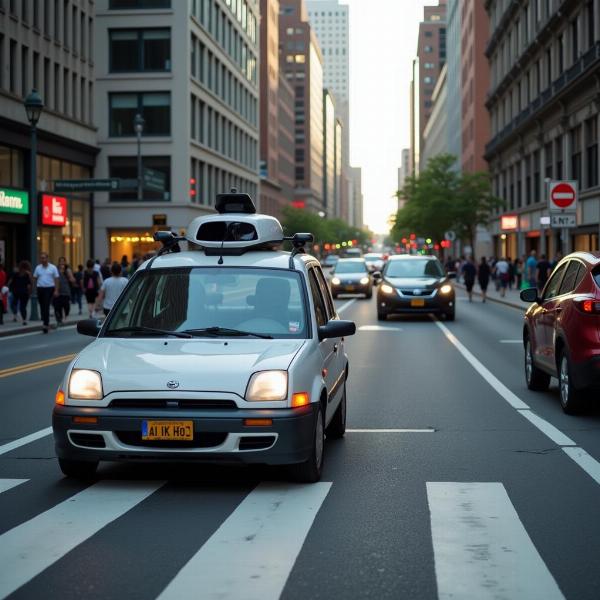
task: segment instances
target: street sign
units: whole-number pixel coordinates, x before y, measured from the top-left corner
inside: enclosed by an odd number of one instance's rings
[[[540,225],[542,228],[546,228],[551,225],[551,217],[549,216],[541,216],[540,219]]]
[[[88,192],[115,191],[120,189],[120,180],[116,178],[106,178],[104,179],[83,179],[61,180],[54,180],[54,192]]]
[[[573,228],[577,226],[577,221],[576,214],[572,213],[567,213],[563,214],[551,214],[551,224],[552,228]]]
[[[456,240],[456,234],[454,231],[450,230],[448,231],[446,231],[444,235],[444,239],[448,241],[453,242]]]
[[[549,210],[552,212],[576,212],[577,200],[578,181],[554,181],[550,183],[549,190],[550,194],[549,199]]]
[[[148,168],[144,168],[143,173],[143,183],[144,189],[152,191],[164,192],[166,183],[166,177],[164,173]]]

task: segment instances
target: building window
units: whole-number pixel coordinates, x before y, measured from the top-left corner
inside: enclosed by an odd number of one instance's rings
[[[170,29],[144,29],[142,30],[113,30],[109,31],[110,43],[110,72],[168,71],[171,69]]]
[[[115,93],[109,95],[110,137],[134,136],[134,118],[137,113],[141,114],[145,120],[143,136],[161,136],[170,134],[170,92],[156,93]]]
[[[598,126],[597,117],[592,117],[586,121],[585,125],[586,129],[586,140],[587,146],[586,150],[587,168],[587,187],[589,188],[597,186],[599,182],[598,157]]]
[[[551,143],[546,144],[544,149],[545,159],[545,170],[544,174],[546,179],[552,179],[553,175],[553,148]]]
[[[424,62],[424,68],[427,69],[433,69],[435,68],[435,64],[434,63],[430,63],[426,62],[425,64]]]
[[[150,156],[142,158],[142,167],[151,169],[164,174],[165,178],[165,191],[161,192],[152,190],[144,190],[143,195],[143,200],[154,201],[166,201],[170,200],[170,176],[171,170],[170,157],[166,156]],[[137,179],[137,157],[133,156],[117,156],[108,158],[109,168],[109,177],[113,178],[132,179]],[[121,190],[110,193],[110,201],[137,201],[137,189],[131,190]]]
[[[555,151],[556,159],[555,166],[556,164],[555,175],[556,180],[562,180],[563,176],[563,151],[562,138],[558,137],[555,141]]]
[[[579,181],[581,180],[582,168],[582,129],[580,125],[571,131],[571,147],[572,151],[571,162],[571,179]]]
[[[110,0],[109,5],[109,9],[146,9],[169,8],[171,7],[171,0]]]

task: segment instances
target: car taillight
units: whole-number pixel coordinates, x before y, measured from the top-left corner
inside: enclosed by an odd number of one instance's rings
[[[600,314],[600,301],[595,299],[585,298],[577,299],[574,301],[577,308],[582,312],[589,314]]]

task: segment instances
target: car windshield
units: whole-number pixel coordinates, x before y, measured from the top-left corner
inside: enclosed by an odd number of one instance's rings
[[[370,262],[376,262],[382,260],[382,255],[365,255],[364,257],[365,261]]]
[[[367,272],[366,265],[364,261],[346,261],[348,262],[342,260],[338,262],[335,268],[335,273],[338,274],[361,273]]]
[[[389,262],[385,271],[385,275],[389,277],[404,278],[414,278],[443,277],[444,273],[440,263],[434,259],[408,259],[404,260],[393,260]]]
[[[301,276],[298,272],[261,268],[197,268],[148,269],[138,273],[110,315],[104,335],[125,337],[166,336],[171,332],[179,332],[181,337],[217,337],[240,337],[307,338],[307,318]]]

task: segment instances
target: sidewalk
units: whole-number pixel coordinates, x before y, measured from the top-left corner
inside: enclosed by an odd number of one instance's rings
[[[18,315],[18,321],[14,323],[12,313],[4,313],[4,324],[0,326],[0,338],[24,333],[37,332],[42,332],[43,325],[41,320],[33,321],[27,321],[26,327],[22,323],[20,315]],[[72,304],[69,316],[64,319],[62,327],[66,327],[70,325],[74,325],[80,320],[86,319],[88,316],[87,306],[84,298],[82,313],[80,316],[78,313],[78,305]],[[56,329],[56,321],[53,308],[50,308],[50,330]],[[30,304],[28,304],[28,309],[27,314],[30,315]]]
[[[528,308],[528,304],[519,299],[520,290],[514,289],[516,288],[506,290],[506,294],[504,298],[500,295],[500,292],[496,290],[495,282],[491,279],[487,291],[487,301],[499,303],[524,311]],[[473,289],[474,302],[480,302],[481,294],[480,288],[477,281]],[[464,284],[456,282],[456,286],[461,289],[465,290]]]

